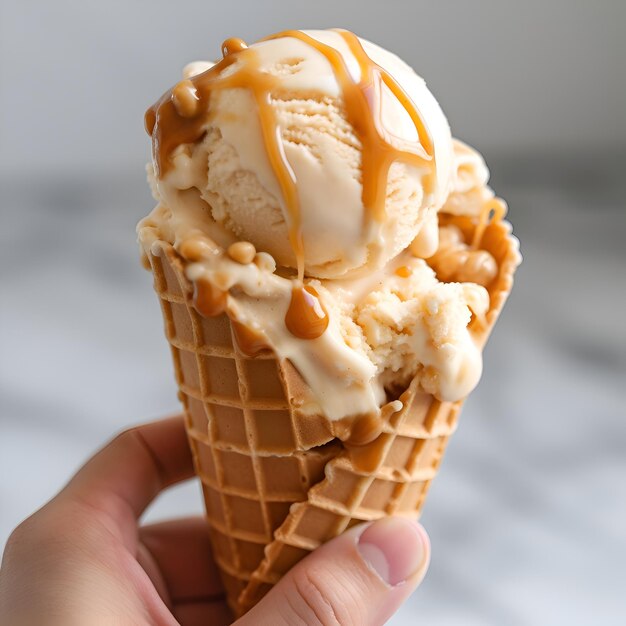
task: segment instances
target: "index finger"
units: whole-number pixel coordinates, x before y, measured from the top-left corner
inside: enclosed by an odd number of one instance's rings
[[[123,432],[116,437],[85,464],[71,480],[59,496],[75,498],[91,505],[121,524],[128,521],[129,516],[134,521],[163,489],[178,482],[191,478],[194,474],[192,458],[185,430],[183,415],[174,417],[132,428]]]

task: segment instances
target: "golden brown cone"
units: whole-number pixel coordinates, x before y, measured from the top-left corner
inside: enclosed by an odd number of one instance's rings
[[[325,416],[303,414],[298,409],[312,392],[292,365],[268,353],[249,359],[237,349],[228,317],[202,318],[191,304],[192,287],[184,275],[182,261],[170,244],[159,242],[146,251],[154,276],[155,289],[160,298],[167,337],[170,343],[196,469],[202,483],[215,558],[220,568],[231,608],[239,615],[253,606],[285,572],[309,552],[355,524],[392,514],[418,516],[431,481],[436,473],[450,435],[454,431],[462,403],[441,402],[419,390],[415,380],[401,396],[402,409],[391,414],[380,437],[358,451],[367,457],[373,471],[365,471],[333,436]],[[476,318],[471,322],[479,343],[483,346],[511,289],[514,271],[519,261],[517,240],[510,234],[510,224],[502,221],[487,226],[480,247],[491,253],[498,263],[498,275],[489,287],[490,305],[484,328]],[[470,218],[443,216],[442,222],[454,222],[470,242],[475,226]]]

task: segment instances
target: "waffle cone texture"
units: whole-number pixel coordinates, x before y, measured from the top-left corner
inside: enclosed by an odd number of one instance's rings
[[[437,471],[463,402],[442,402],[420,390],[414,380],[401,396],[402,410],[388,413],[383,433],[373,442],[360,448],[358,454],[370,459],[366,470],[333,435],[325,415],[304,415],[298,409],[312,392],[290,362],[265,353],[251,359],[238,350],[227,315],[205,319],[192,307],[192,286],[185,276],[182,260],[169,243],[158,242],[145,251],[149,259],[169,341],[196,472],[201,481],[214,556],[221,572],[229,604],[237,616],[254,606],[288,570],[311,551],[353,525],[391,515],[416,517],[421,511],[430,483]],[[498,264],[498,274],[489,287],[490,307],[483,325],[475,318],[471,323],[481,347],[485,343],[511,289],[518,260],[518,244],[507,221],[498,221],[487,226],[479,246],[492,254]],[[475,226],[470,218],[447,217],[471,239]]]

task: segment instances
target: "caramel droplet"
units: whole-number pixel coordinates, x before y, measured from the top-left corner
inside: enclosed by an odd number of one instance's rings
[[[256,253],[256,249],[252,243],[245,241],[240,241],[230,245],[227,250],[230,257],[235,261],[241,264],[246,264],[250,263],[254,260]]]
[[[254,357],[258,355],[262,352],[270,349],[265,337],[262,333],[244,324],[232,320],[231,323],[237,345],[242,353],[250,357]]]
[[[227,293],[218,289],[206,279],[200,279],[194,283],[193,303],[195,307],[200,314],[206,317],[214,317],[220,315],[225,311],[227,300]]]
[[[245,41],[240,38],[233,37],[225,40],[222,44],[222,54],[224,58],[234,53],[242,51],[248,47]]]
[[[172,89],[172,100],[177,112],[181,117],[188,118],[194,117],[198,111],[200,102],[195,85],[188,79],[178,82],[178,84]]]
[[[196,237],[184,240],[179,249],[180,253],[186,260],[194,262],[207,258],[218,253],[219,249],[213,242],[206,238],[200,237]]]
[[[412,271],[409,267],[405,266],[400,266],[402,267],[398,267],[395,271],[395,274],[400,277],[405,278],[411,276],[412,272]]]
[[[320,302],[317,292],[310,286],[297,286],[293,288],[289,307],[285,319],[285,323],[289,331],[295,336],[302,339],[314,339],[319,337],[323,334],[327,327],[329,322],[327,313]]]

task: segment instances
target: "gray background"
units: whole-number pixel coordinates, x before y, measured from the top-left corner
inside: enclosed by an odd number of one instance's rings
[[[138,265],[133,226],[153,205],[142,173],[149,146],[142,128],[142,111],[179,77],[180,68],[191,59],[217,57],[221,40],[231,35],[251,39],[289,27],[346,27],[400,54],[424,76],[449,117],[454,133],[485,152],[495,189],[510,202],[510,214],[525,257],[514,292],[487,349],[483,381],[470,400],[428,500],[423,520],[433,540],[433,563],[424,585],[391,622],[395,624],[620,624],[624,618],[626,566],[626,417],[623,405],[626,359],[623,309],[626,305],[626,182],[626,37],[626,3],[620,1],[424,2],[134,2],[5,2],[0,3],[0,300],[0,547],[13,526],[53,494],[95,447],[123,427],[176,410],[177,405],[167,347],[149,277]],[[191,482],[164,495],[147,514],[152,519],[201,511],[198,486]]]

